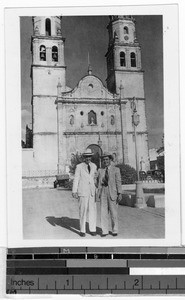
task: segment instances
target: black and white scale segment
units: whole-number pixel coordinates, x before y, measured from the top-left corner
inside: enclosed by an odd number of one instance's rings
[[[7,294],[185,294],[185,249],[181,248],[162,248],[116,247],[112,248],[82,247],[73,247],[59,248],[56,247],[52,248],[20,248],[8,249],[7,254],[7,279],[6,284]]]

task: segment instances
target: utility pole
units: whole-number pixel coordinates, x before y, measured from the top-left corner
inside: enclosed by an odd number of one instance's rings
[[[121,126],[121,130],[122,146],[122,153],[123,165],[124,163],[124,144],[123,129],[123,123],[122,108],[122,104],[121,102],[123,98],[124,100],[124,88],[122,84],[122,81],[120,84],[120,89],[119,87],[120,91],[120,96],[119,100],[120,108],[120,114]]]
[[[133,112],[132,119],[132,123],[134,128],[135,142],[135,150],[136,168],[137,173],[136,190],[136,198],[135,207],[140,208],[144,208],[147,206],[146,203],[143,191],[143,185],[142,181],[140,181],[139,171],[138,158],[138,153],[137,136],[136,127],[139,125],[140,121],[140,117],[137,112],[136,103],[136,99],[134,96],[131,105],[132,103],[132,114]]]

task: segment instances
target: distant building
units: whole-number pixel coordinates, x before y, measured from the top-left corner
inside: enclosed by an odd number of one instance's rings
[[[164,146],[162,146],[158,149],[154,149],[156,148],[150,149],[149,150],[150,165],[150,169],[153,170],[163,170],[164,168]]]
[[[153,148],[151,149],[149,149],[149,154],[150,166],[150,170],[156,170],[158,169],[157,164],[157,158],[158,156],[157,149]]]

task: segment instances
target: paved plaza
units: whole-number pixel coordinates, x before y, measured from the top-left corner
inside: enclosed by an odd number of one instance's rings
[[[73,198],[70,190],[60,189],[46,188],[44,189],[23,189],[23,229],[24,239],[82,239],[79,234],[79,223],[78,200]],[[100,203],[97,201],[97,236],[93,237],[90,235],[88,227],[88,221],[86,224],[86,229],[87,233],[85,239],[117,239],[115,238],[124,239],[135,239],[133,238],[142,239],[157,239],[165,237],[165,227],[164,208],[149,208],[141,209],[119,205],[118,215],[119,223],[119,233],[116,238],[109,234],[106,238],[101,238],[100,219],[99,213],[100,209]]]

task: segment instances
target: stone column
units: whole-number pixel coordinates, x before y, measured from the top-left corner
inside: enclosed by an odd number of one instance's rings
[[[142,68],[141,67],[141,52],[139,48],[136,48],[136,64],[138,69]]]
[[[126,49],[126,68],[130,68],[130,53],[129,49]]]
[[[65,65],[64,58],[64,45],[62,41],[61,40],[58,44],[58,61],[60,65]]]
[[[46,60],[49,65],[51,65],[52,59],[52,52],[51,47],[46,47]]]

